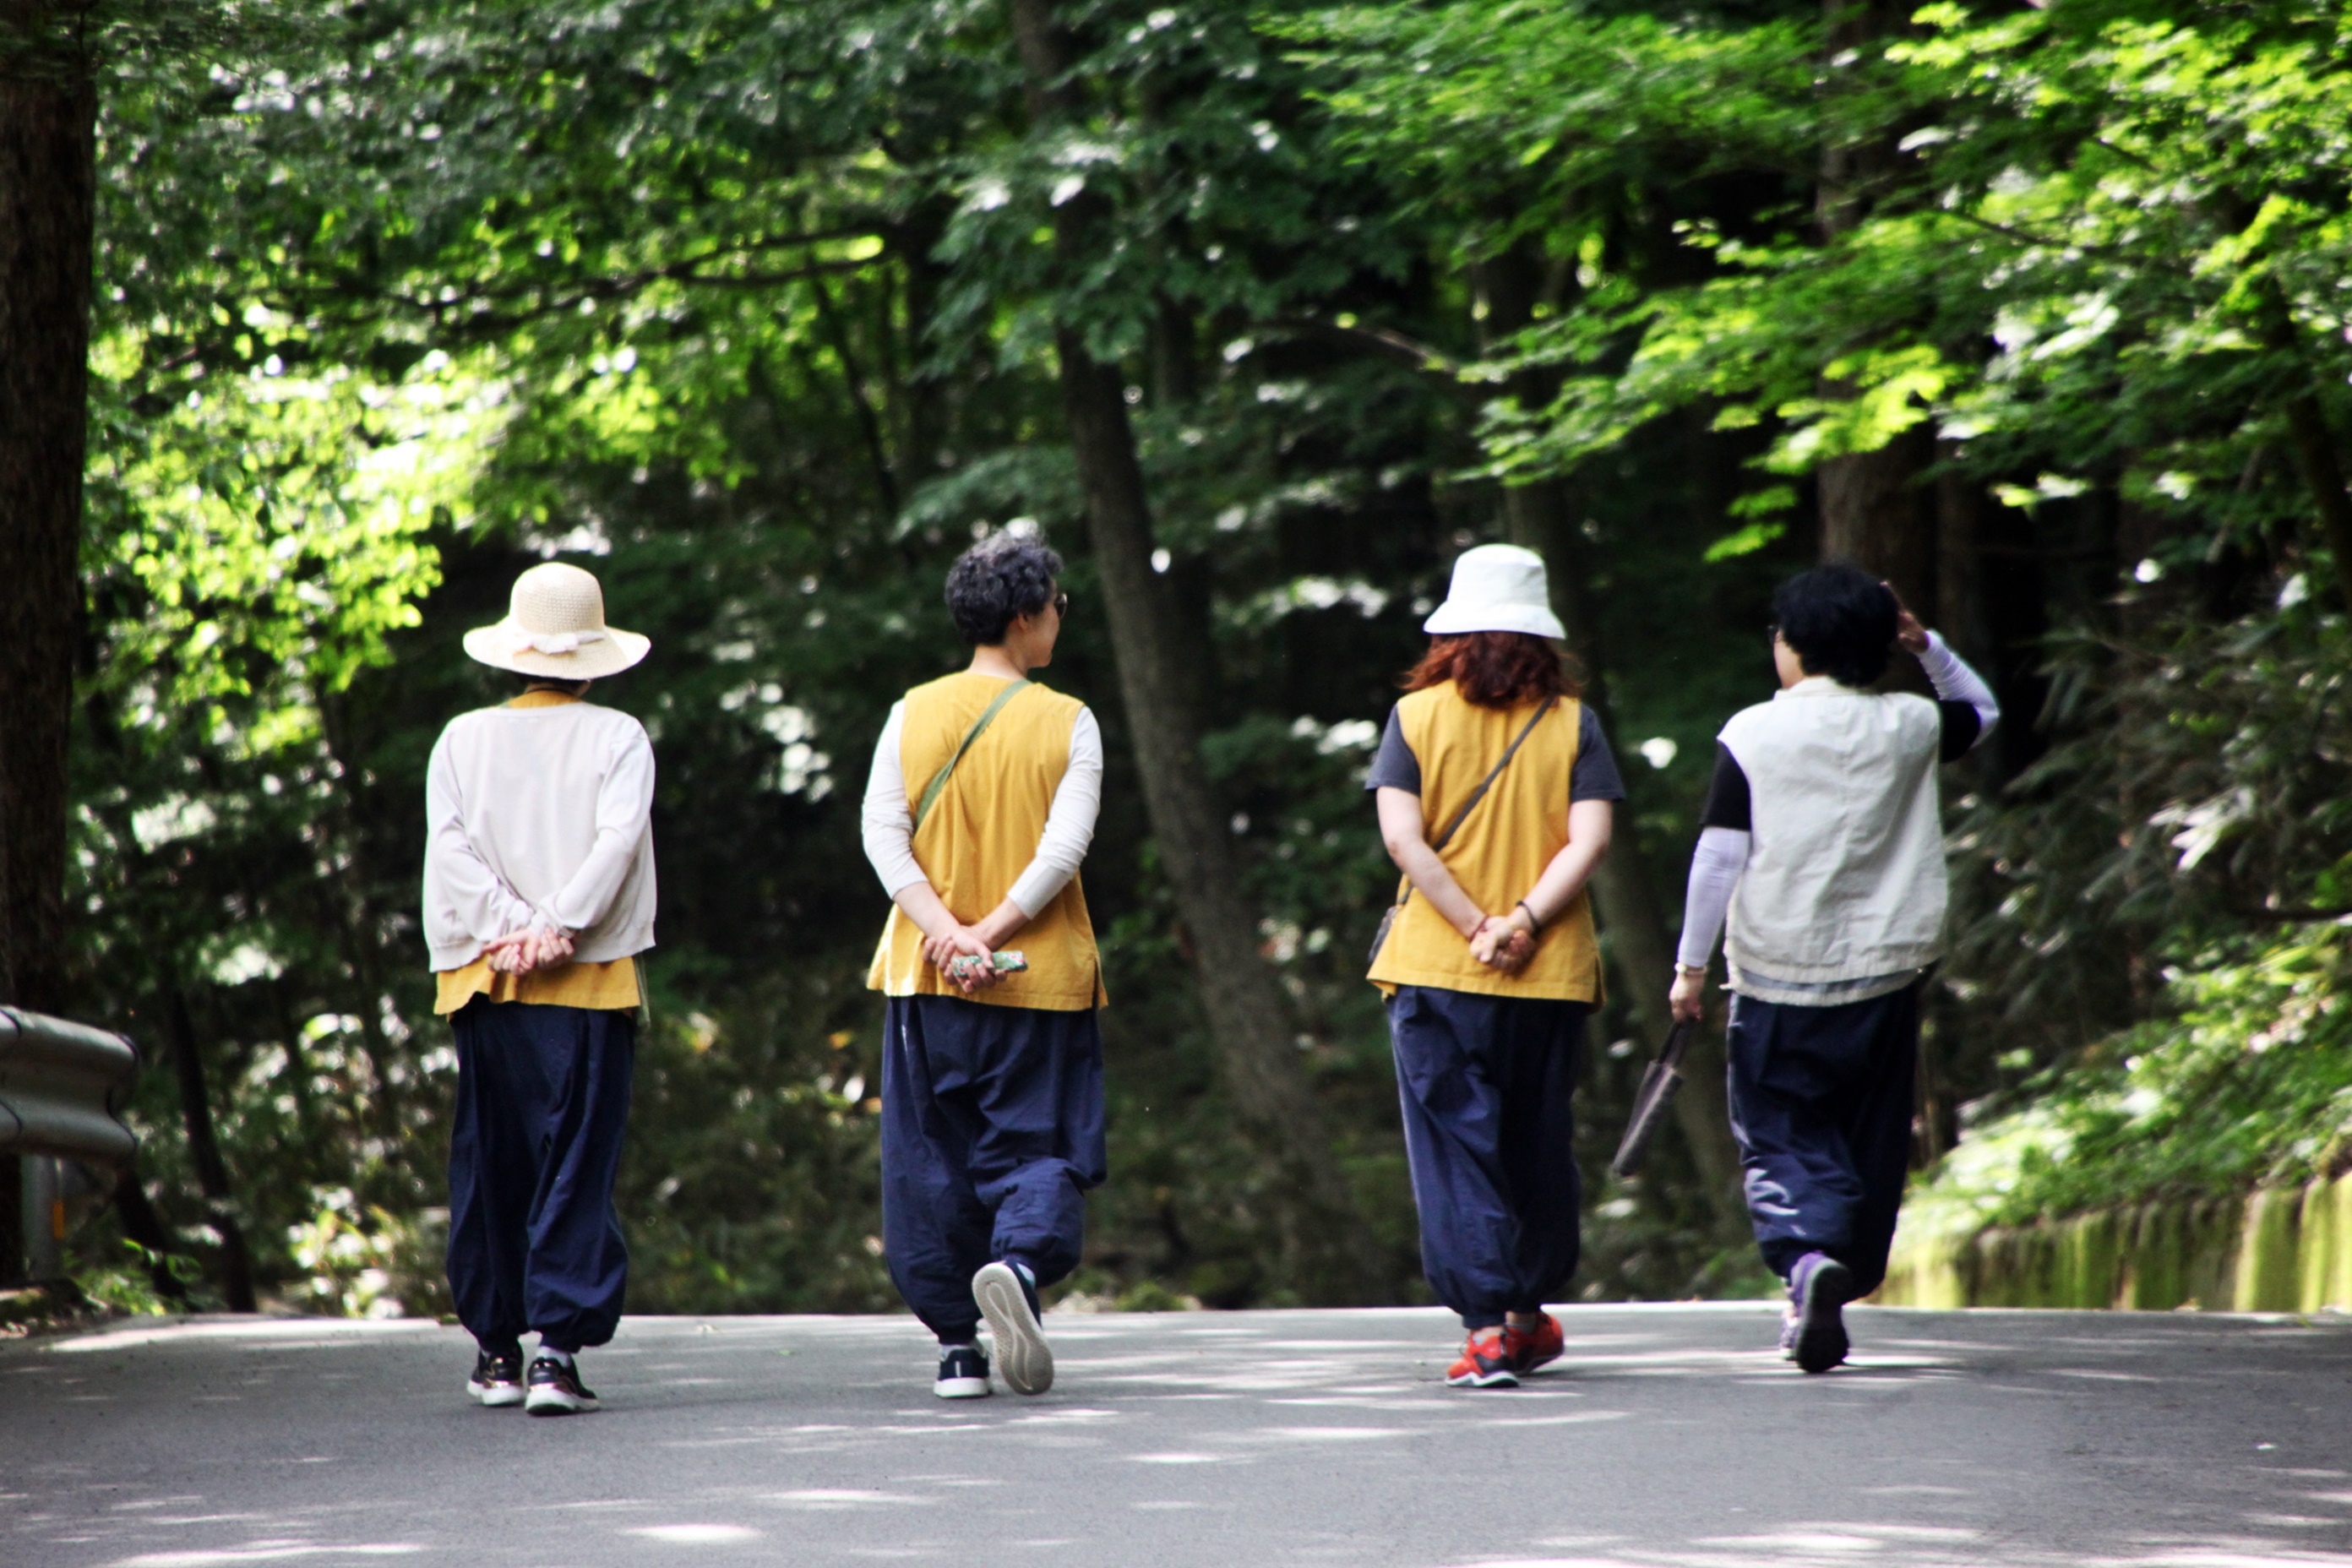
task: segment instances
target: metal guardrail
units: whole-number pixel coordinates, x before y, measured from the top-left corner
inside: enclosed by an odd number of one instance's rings
[[[0,1007],[0,1154],[42,1155],[110,1164],[125,1163],[136,1150],[136,1139],[118,1115],[134,1086],[139,1062],[137,1048],[120,1035],[15,1007]]]

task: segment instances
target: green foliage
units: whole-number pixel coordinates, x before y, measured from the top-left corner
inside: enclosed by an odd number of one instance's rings
[[[2295,1185],[2341,1170],[2352,1147],[2352,1036],[2340,998],[2352,958],[2340,924],[2302,926],[2240,953],[2215,947],[2189,954],[2168,984],[2167,1016],[2107,1037],[2024,1086],[2033,1099],[2021,1110],[1982,1121],[1916,1198],[1910,1223],[1938,1232],[2009,1225],[2160,1198],[2229,1196],[2259,1184]]]

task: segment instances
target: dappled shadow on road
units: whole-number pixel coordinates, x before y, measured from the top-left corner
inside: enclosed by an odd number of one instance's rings
[[[1777,1358],[1769,1305],[1701,1310],[1574,1310],[1569,1356],[1517,1390],[1475,1394],[1443,1385],[1457,1332],[1434,1311],[1054,1316],[1060,1380],[1047,1397],[944,1404],[929,1396],[926,1340],[905,1319],[632,1320],[589,1363],[607,1412],[553,1424],[463,1405],[463,1336],[425,1326],[251,1322],[116,1331],[0,1359],[0,1563],[39,1568],[226,1568],[246,1563],[356,1563],[384,1558],[506,1568],[717,1562],[1175,1564],[1336,1563],[1381,1568],[1819,1568],[1841,1564],[2269,1568],[2352,1560],[2352,1475],[2331,1463],[2346,1447],[2347,1337],[2287,1322],[1858,1310],[1856,1363],[1809,1379]]]

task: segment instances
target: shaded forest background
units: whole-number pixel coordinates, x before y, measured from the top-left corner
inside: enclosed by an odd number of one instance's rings
[[[2352,877],[2346,718],[2352,7],[2330,4],[1291,4],[1014,0],[375,0],[310,5],[1,4],[0,151],[86,122],[92,262],[68,813],[58,1006],[127,1032],[147,1050],[137,1178],[76,1208],[75,1267],[116,1300],[434,1312],[451,1055],[416,932],[423,763],[445,721],[504,693],[457,646],[536,559],[580,560],[654,657],[598,692],[655,737],[661,933],[623,1193],[636,1310],[884,1310],[874,1121],[879,1010],[861,977],[886,906],[857,847],[856,800],[888,701],[960,658],[938,590],[954,553],[991,528],[1034,528],[1067,557],[1074,611],[1049,679],[1102,715],[1112,759],[1087,892],[1106,937],[1113,1165],[1072,1290],[1124,1306],[1423,1300],[1383,1022],[1360,958],[1393,882],[1360,788],[1364,763],[1454,553],[1496,538],[1539,548],[1632,790],[1598,898],[1612,983],[1581,1099],[1590,1300],[1758,1292],[1718,1089],[1703,1073],[1637,1184],[1596,1179],[1659,1024],[1683,868],[1718,724],[1769,689],[1766,601],[1780,575],[1828,553],[1881,570],[1995,682],[2008,717],[1946,784],[1957,902],[1927,1025],[1917,1152],[1927,1183],[1963,1137],[2007,1154],[1970,1165],[1964,1199],[1990,1219],[2334,1169],[2352,1127],[2352,1062],[2335,992]],[[19,362],[10,407],[68,390]]]

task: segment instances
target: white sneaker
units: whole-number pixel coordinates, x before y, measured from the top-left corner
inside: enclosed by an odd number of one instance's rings
[[[1028,1395],[1041,1394],[1051,1388],[1054,1379],[1054,1355],[1042,1329],[1033,1284],[1023,1272],[1003,1260],[984,1265],[972,1279],[973,1299],[990,1325],[997,1361],[1013,1392]]]

